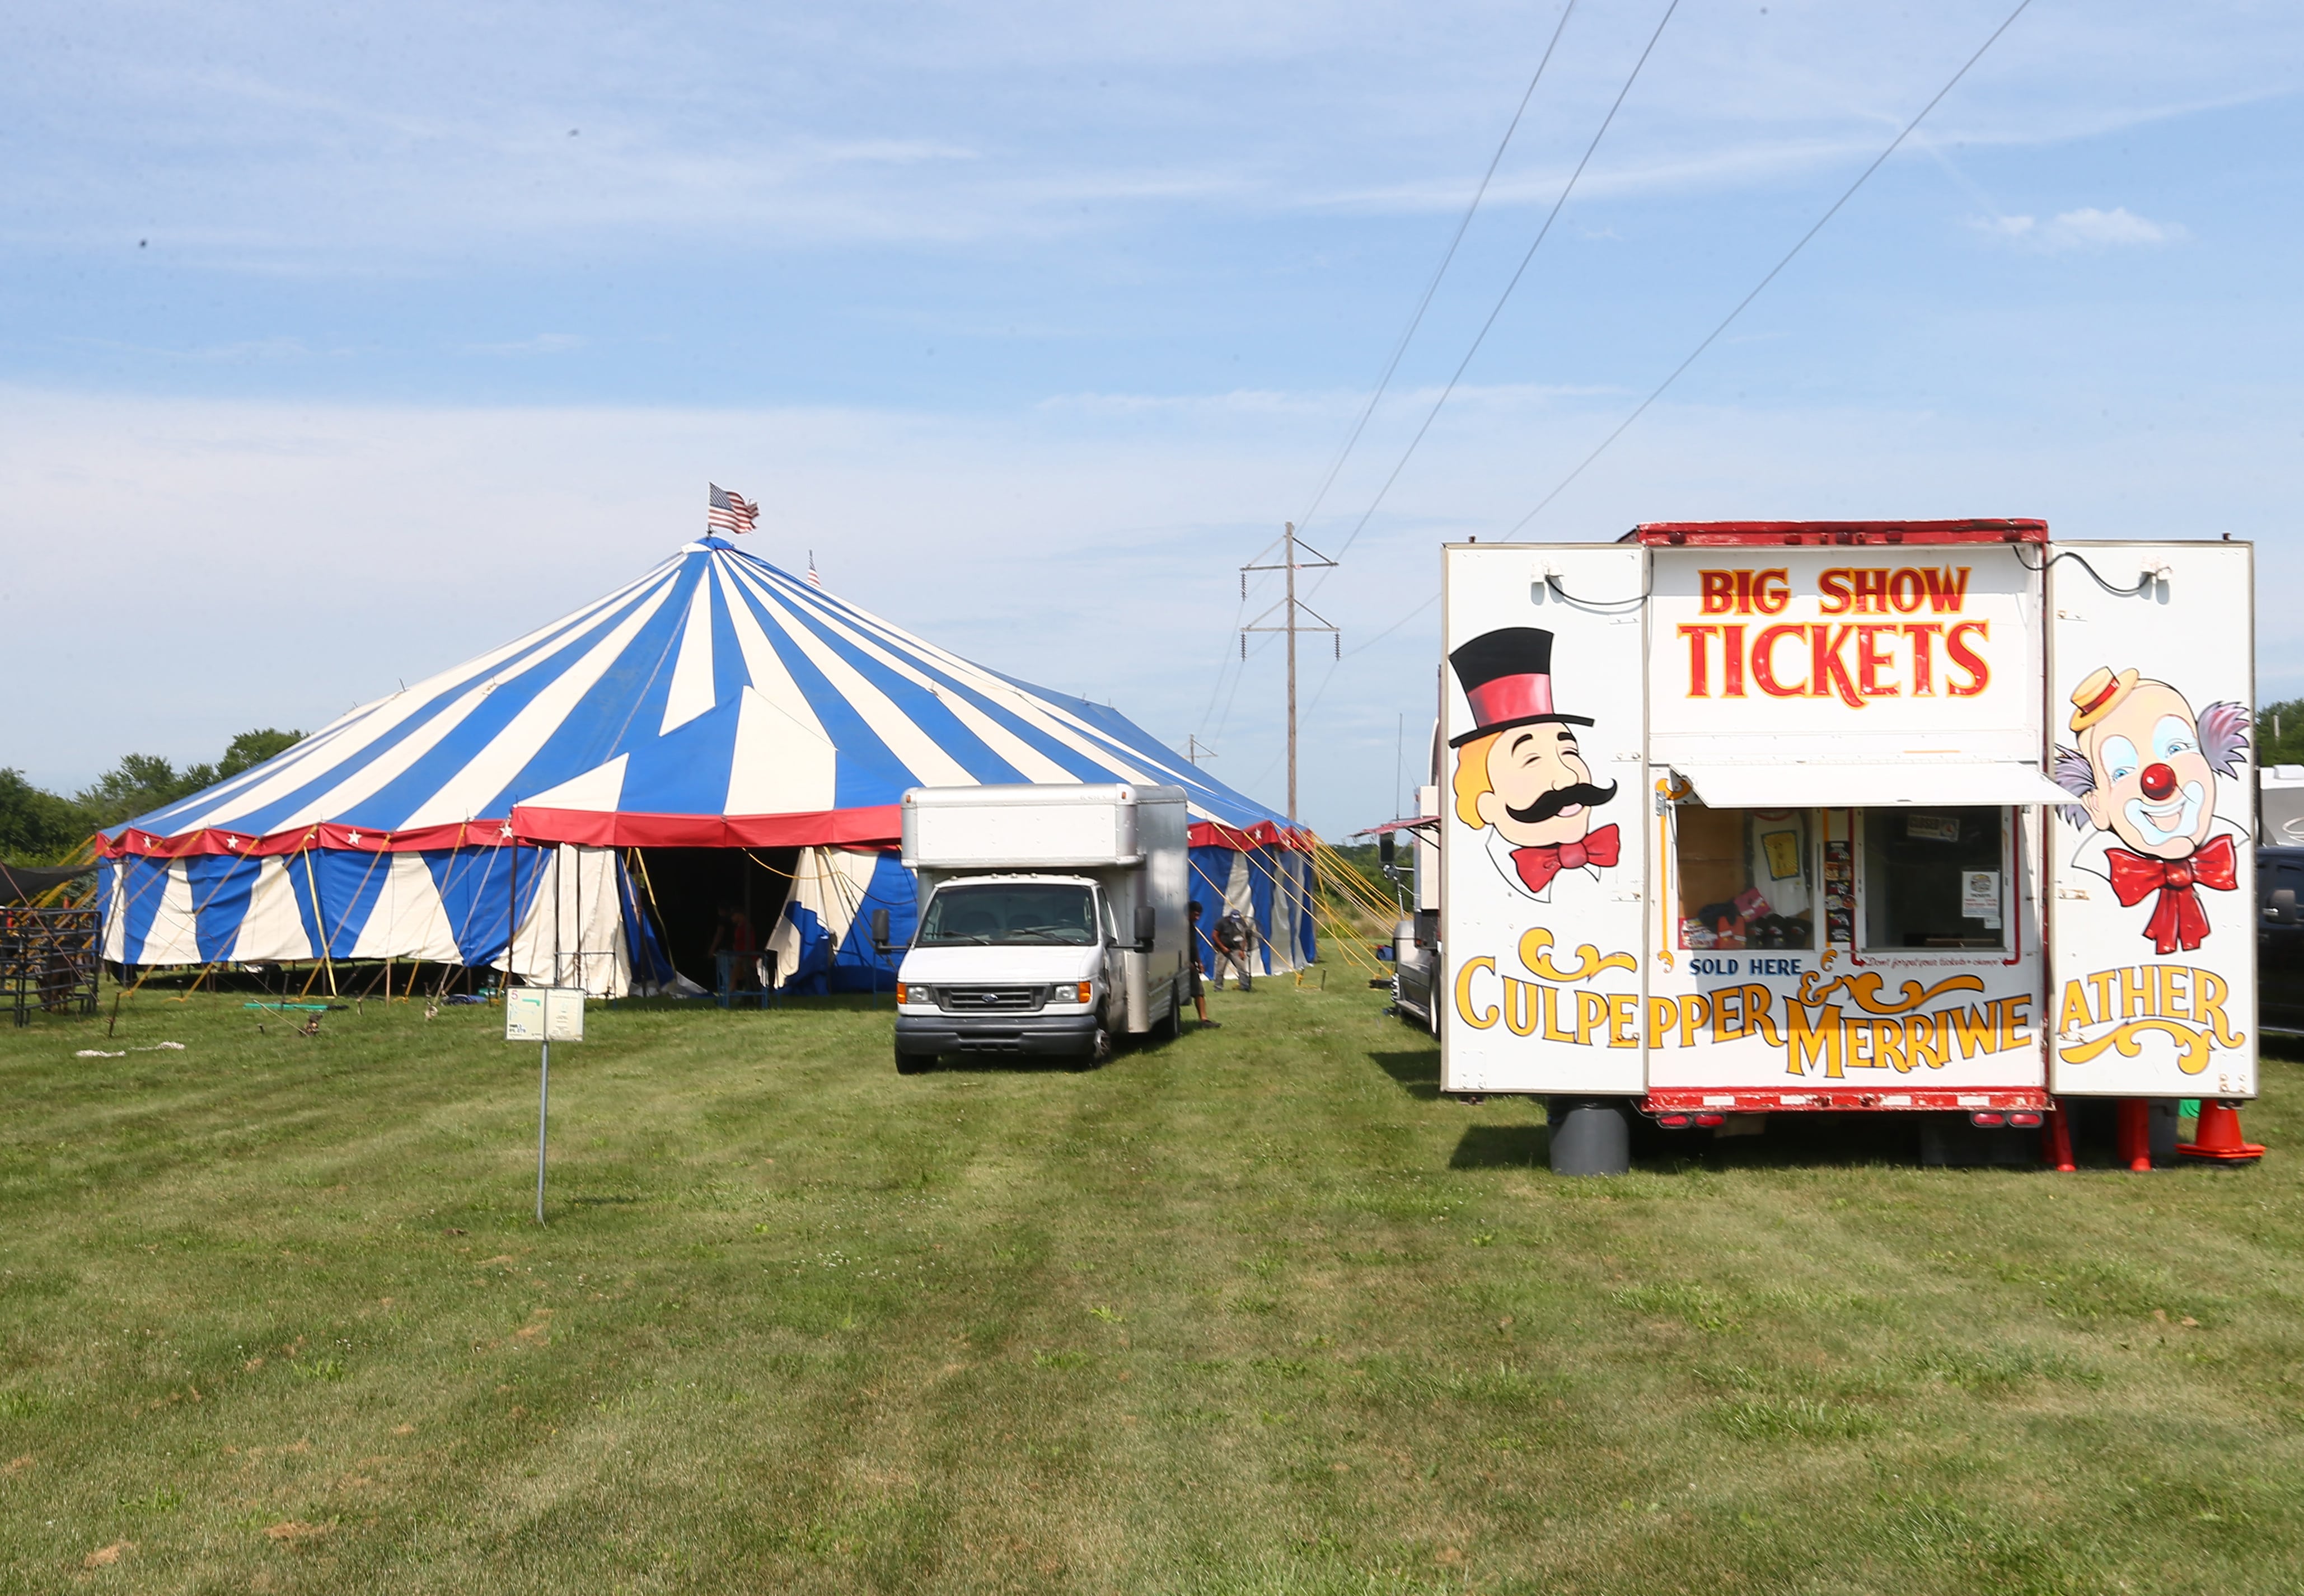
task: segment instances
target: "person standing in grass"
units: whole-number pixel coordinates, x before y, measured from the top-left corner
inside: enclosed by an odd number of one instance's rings
[[[1240,988],[1243,992],[1252,990],[1249,961],[1255,940],[1254,926],[1236,908],[1228,908],[1216,925],[1213,939],[1217,958],[1212,984],[1220,992],[1223,988],[1225,968],[1228,964],[1237,972]]]
[[[1200,945],[1199,922],[1203,906],[1196,899],[1190,903],[1191,963],[1190,992],[1195,1005],[1199,1024],[1204,1026],[1216,1024],[1209,1019],[1206,1004]]]

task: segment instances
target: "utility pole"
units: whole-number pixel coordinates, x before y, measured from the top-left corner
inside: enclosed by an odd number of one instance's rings
[[[1203,756],[1212,758],[1218,756],[1214,749],[1199,743],[1196,734],[1188,734],[1187,758],[1197,766]]]
[[[1298,706],[1297,639],[1300,630],[1329,633],[1339,660],[1341,656],[1340,630],[1296,597],[1296,572],[1300,569],[1334,569],[1337,563],[1297,539],[1292,523],[1283,523],[1283,561],[1277,565],[1251,563],[1241,568],[1241,598],[1246,599],[1248,571],[1283,570],[1285,574],[1284,597],[1241,629],[1242,659],[1246,657],[1248,632],[1279,631],[1286,633],[1287,764],[1287,816],[1292,824],[1298,820]],[[1279,624],[1266,624],[1275,611],[1284,611],[1284,618]],[[1312,617],[1309,624],[1299,620],[1300,613]],[[1299,550],[1312,556],[1306,560],[1299,560]]]

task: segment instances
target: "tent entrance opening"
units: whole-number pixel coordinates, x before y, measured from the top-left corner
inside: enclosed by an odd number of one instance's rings
[[[636,849],[652,899],[652,910],[664,951],[679,973],[710,992],[719,986],[718,953],[737,954],[733,974],[738,989],[760,985],[756,960],[784,908],[799,858],[799,849],[769,849],[647,848]]]

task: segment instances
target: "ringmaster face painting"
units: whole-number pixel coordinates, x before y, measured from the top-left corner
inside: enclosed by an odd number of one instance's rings
[[[1594,810],[1615,798],[1617,786],[1595,783],[1577,730],[1593,725],[1591,718],[1560,712],[1553,702],[1551,631],[1532,628],[1505,628],[1477,636],[1449,656],[1474,716],[1474,730],[1452,740],[1456,752],[1453,787],[1456,814],[1466,825],[1486,830],[1487,852],[1505,881],[1522,895],[1547,903],[1561,875],[1595,879],[1618,861],[1622,843],[1615,824],[1595,826]]]
[[[2162,956],[2199,948],[2211,929],[2198,890],[2233,891],[2237,887],[2235,838],[2246,834],[2246,825],[2218,815],[2218,778],[2240,774],[2248,744],[2249,711],[2240,704],[2220,701],[2196,714],[2182,693],[2166,682],[2141,678],[2137,671],[2098,667],[2074,689],[2071,725],[2079,747],[2058,748],[2054,778],[2080,801],[2063,811],[2068,820],[2092,832],[2074,857],[2076,866],[2108,878],[2122,906],[2132,908],[2150,898],[2154,905],[2142,932]]]

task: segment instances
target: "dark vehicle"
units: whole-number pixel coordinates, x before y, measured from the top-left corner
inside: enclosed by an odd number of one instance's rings
[[[2304,909],[2299,907],[2304,897],[2304,846],[2268,846],[2256,850],[2257,891],[2259,916],[2258,944],[2258,1023],[2261,1029],[2304,1034]]]

